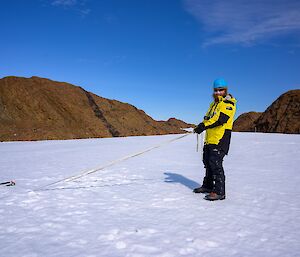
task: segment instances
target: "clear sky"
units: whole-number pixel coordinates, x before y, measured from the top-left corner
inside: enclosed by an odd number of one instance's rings
[[[143,110],[155,119],[162,120],[174,117],[193,123],[199,123],[207,109],[211,98],[213,80],[221,76],[228,81],[230,92],[238,99],[238,108],[237,115],[250,111],[263,111],[283,93],[289,90],[300,88],[300,0],[294,0],[105,0],[1,0],[0,31],[0,77],[12,75],[25,77],[38,76],[66,82],[81,86],[87,90],[104,97],[130,103]]]

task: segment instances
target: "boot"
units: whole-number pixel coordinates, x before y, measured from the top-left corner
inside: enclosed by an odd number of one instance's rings
[[[218,194],[214,192],[210,192],[210,194],[205,196],[205,198],[203,199],[211,201],[219,200],[223,200],[225,199],[225,195],[218,195]]]
[[[210,193],[211,191],[211,190],[202,186],[198,188],[196,188],[192,191],[195,193]]]

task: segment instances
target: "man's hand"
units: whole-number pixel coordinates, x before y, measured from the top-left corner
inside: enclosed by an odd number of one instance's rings
[[[201,134],[205,129],[205,125],[202,123],[201,123],[194,129],[194,133]]]

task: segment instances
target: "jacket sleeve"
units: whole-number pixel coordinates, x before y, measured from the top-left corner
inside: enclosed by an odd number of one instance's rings
[[[218,120],[212,124],[204,127],[207,128],[205,129],[212,128],[223,125],[224,124],[228,121],[230,117],[222,112],[221,111],[218,119]]]

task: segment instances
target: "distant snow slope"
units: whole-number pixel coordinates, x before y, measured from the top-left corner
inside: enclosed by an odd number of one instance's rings
[[[300,220],[300,170],[299,166],[300,154],[300,135],[233,133],[231,149],[224,161],[227,197],[225,201],[209,202],[204,200],[202,195],[192,193],[192,189],[201,183],[204,171],[200,155],[196,151],[196,136],[191,135],[100,171],[70,182],[63,182],[34,192],[33,189],[98,166],[104,165],[114,160],[159,144],[170,139],[178,137],[177,135],[80,140],[0,143],[0,181],[14,179],[17,183],[15,187],[0,187],[0,194],[0,256],[31,256],[95,256],[124,257],[153,256],[170,257],[177,256],[238,257],[299,256]]]

